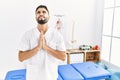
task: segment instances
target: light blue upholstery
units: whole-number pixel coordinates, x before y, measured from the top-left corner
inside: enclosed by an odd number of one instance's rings
[[[103,68],[92,62],[83,62],[85,63],[80,63],[70,64],[79,72],[80,72],[85,79],[86,80],[97,80],[109,78],[111,76],[110,72],[109,72]]]
[[[59,76],[60,74],[64,80],[84,80],[84,79],[81,74],[74,69],[71,65],[60,65],[58,69]]]
[[[6,80],[26,80],[26,69],[21,69],[19,70],[15,70],[7,72],[5,79]]]

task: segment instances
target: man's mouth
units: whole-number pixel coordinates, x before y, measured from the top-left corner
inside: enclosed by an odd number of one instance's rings
[[[39,17],[39,20],[44,20],[44,17]]]

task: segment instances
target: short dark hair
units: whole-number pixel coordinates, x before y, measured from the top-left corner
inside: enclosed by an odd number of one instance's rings
[[[43,5],[39,5],[36,9],[36,11],[40,8],[42,8],[46,9],[49,14],[49,11],[47,7],[48,6]]]

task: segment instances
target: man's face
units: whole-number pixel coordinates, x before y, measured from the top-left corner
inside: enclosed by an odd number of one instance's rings
[[[49,15],[46,9],[42,8],[39,8],[36,12],[36,19],[38,23],[38,24],[42,24],[42,25],[48,22],[49,18]]]

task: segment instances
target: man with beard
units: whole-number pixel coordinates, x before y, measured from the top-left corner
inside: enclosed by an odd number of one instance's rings
[[[24,34],[20,43],[19,50],[19,61],[24,62],[25,62],[26,68],[26,80],[57,80],[58,75],[57,68],[58,70],[58,65],[60,61],[64,61],[66,58],[65,50],[65,45],[63,39],[63,38],[59,32],[55,29],[52,28],[48,26],[48,22],[50,17],[49,15],[49,11],[45,5],[41,5],[37,7],[35,12],[37,24],[37,27],[34,28],[28,31]]]

